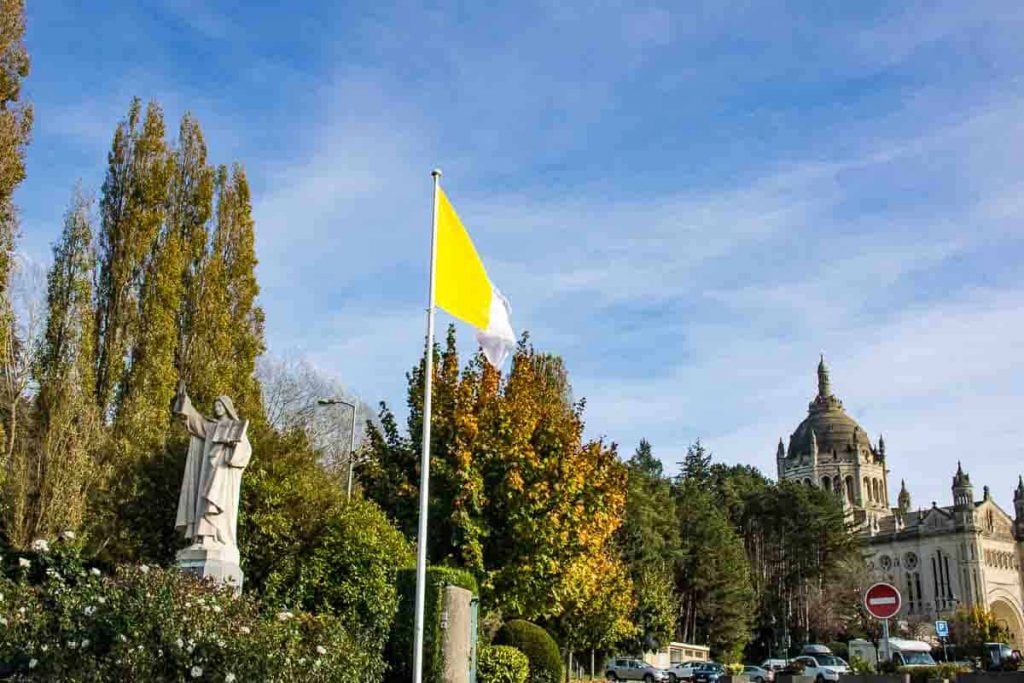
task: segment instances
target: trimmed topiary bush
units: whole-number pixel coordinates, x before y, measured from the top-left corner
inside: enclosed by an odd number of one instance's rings
[[[444,587],[452,585],[467,589],[475,595],[480,594],[474,576],[464,570],[441,566],[427,567],[424,610],[423,679],[429,681],[441,681],[443,672],[443,659],[441,650],[440,621],[443,604]],[[415,567],[399,571],[397,579],[399,602],[398,612],[385,649],[385,658],[390,666],[385,680],[403,683],[411,678],[415,600]]]
[[[508,645],[519,649],[529,660],[529,676],[531,683],[558,683],[562,678],[562,662],[557,644],[547,631],[541,627],[525,620],[515,619],[505,623],[495,636],[494,645]]]
[[[525,683],[529,675],[529,660],[526,655],[515,647],[503,645],[480,645],[478,653],[478,663],[477,674],[479,683]]]

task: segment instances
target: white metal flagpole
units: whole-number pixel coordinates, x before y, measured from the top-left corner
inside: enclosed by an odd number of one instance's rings
[[[435,168],[432,172],[433,182],[433,208],[429,286],[429,299],[427,311],[427,325],[424,378],[422,442],[419,521],[418,525],[413,664],[413,683],[422,683],[425,593],[427,553],[427,522],[429,494],[429,481],[433,350],[435,305],[436,256],[438,221],[438,194],[441,171]]]

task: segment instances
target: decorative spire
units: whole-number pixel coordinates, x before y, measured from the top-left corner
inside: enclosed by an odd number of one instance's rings
[[[785,449],[782,437],[780,437],[777,449],[777,458],[781,460],[785,457]]]
[[[881,459],[884,460],[885,454],[885,445],[884,438],[880,433],[878,443],[878,453]]]
[[[898,505],[899,509],[905,512],[909,510],[911,505],[911,499],[910,494],[905,485],[905,480],[901,480],[901,489],[898,495]]]
[[[1019,475],[1018,484],[1014,494],[1014,501],[1024,500],[1024,476]]]
[[[958,461],[957,471],[953,479],[953,486],[958,487],[971,486],[970,481],[969,474],[964,472],[960,461]]]
[[[829,372],[828,368],[825,363],[822,352],[817,370],[818,380],[818,398],[828,398],[831,394]]]

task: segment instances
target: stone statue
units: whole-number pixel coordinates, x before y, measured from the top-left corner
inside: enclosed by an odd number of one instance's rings
[[[247,435],[248,421],[239,417],[230,398],[222,395],[214,401],[214,418],[203,417],[192,405],[183,382],[180,381],[172,410],[191,435],[180,493],[175,526],[192,544],[178,553],[178,565],[203,577],[209,576],[235,584],[240,590],[242,580],[237,542],[237,524],[241,476],[251,457],[251,447]]]

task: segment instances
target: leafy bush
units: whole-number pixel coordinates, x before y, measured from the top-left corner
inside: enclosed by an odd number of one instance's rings
[[[840,641],[836,641],[828,643],[828,647],[834,655],[848,661],[848,644]]]
[[[925,666],[899,667],[897,671],[902,674],[909,674],[913,683],[927,683],[928,681],[943,680],[955,681],[958,674],[968,672],[969,668],[952,663],[942,663],[935,666]]]
[[[728,675],[733,676],[740,676],[743,672],[743,665],[739,663],[728,663],[723,666]]]
[[[522,651],[529,660],[531,683],[558,683],[562,677],[562,664],[558,646],[552,637],[541,627],[528,621],[516,619],[505,623],[495,636],[495,645],[510,645]]]
[[[384,668],[378,653],[369,651],[353,639],[338,618],[294,612],[263,612],[255,600],[172,569],[166,570],[145,566],[121,566],[112,571],[83,563],[76,549],[58,544],[53,551],[39,543],[34,553],[11,554],[5,551],[0,559],[0,677],[71,681],[118,680],[175,681],[187,680],[352,681],[380,680]]]
[[[503,645],[481,645],[479,649],[477,674],[479,683],[525,683],[529,674],[529,660],[525,654],[516,648]]]
[[[426,576],[424,615],[423,669],[423,680],[442,680],[443,664],[440,621],[443,604],[444,587],[452,585],[467,589],[475,595],[479,594],[476,581],[471,574],[463,570],[449,567],[427,567]],[[415,568],[407,568],[398,572],[398,590],[399,598],[398,617],[395,621],[385,648],[385,657],[389,665],[387,680],[396,682],[409,680],[412,672],[412,660],[416,575]]]
[[[850,659],[849,663],[851,672],[858,675],[875,674],[874,668],[868,661],[859,656],[855,656]]]
[[[292,528],[279,526],[268,508],[250,520],[247,557],[249,561],[248,589],[259,591],[264,602],[277,605],[292,605],[309,612],[335,614],[369,650],[382,652],[397,612],[399,598],[395,580],[399,570],[413,562],[412,548],[374,503],[354,497],[350,502],[341,502],[325,513],[320,513],[320,521],[297,538],[282,538],[291,532]],[[301,540],[297,547],[280,547]]]

